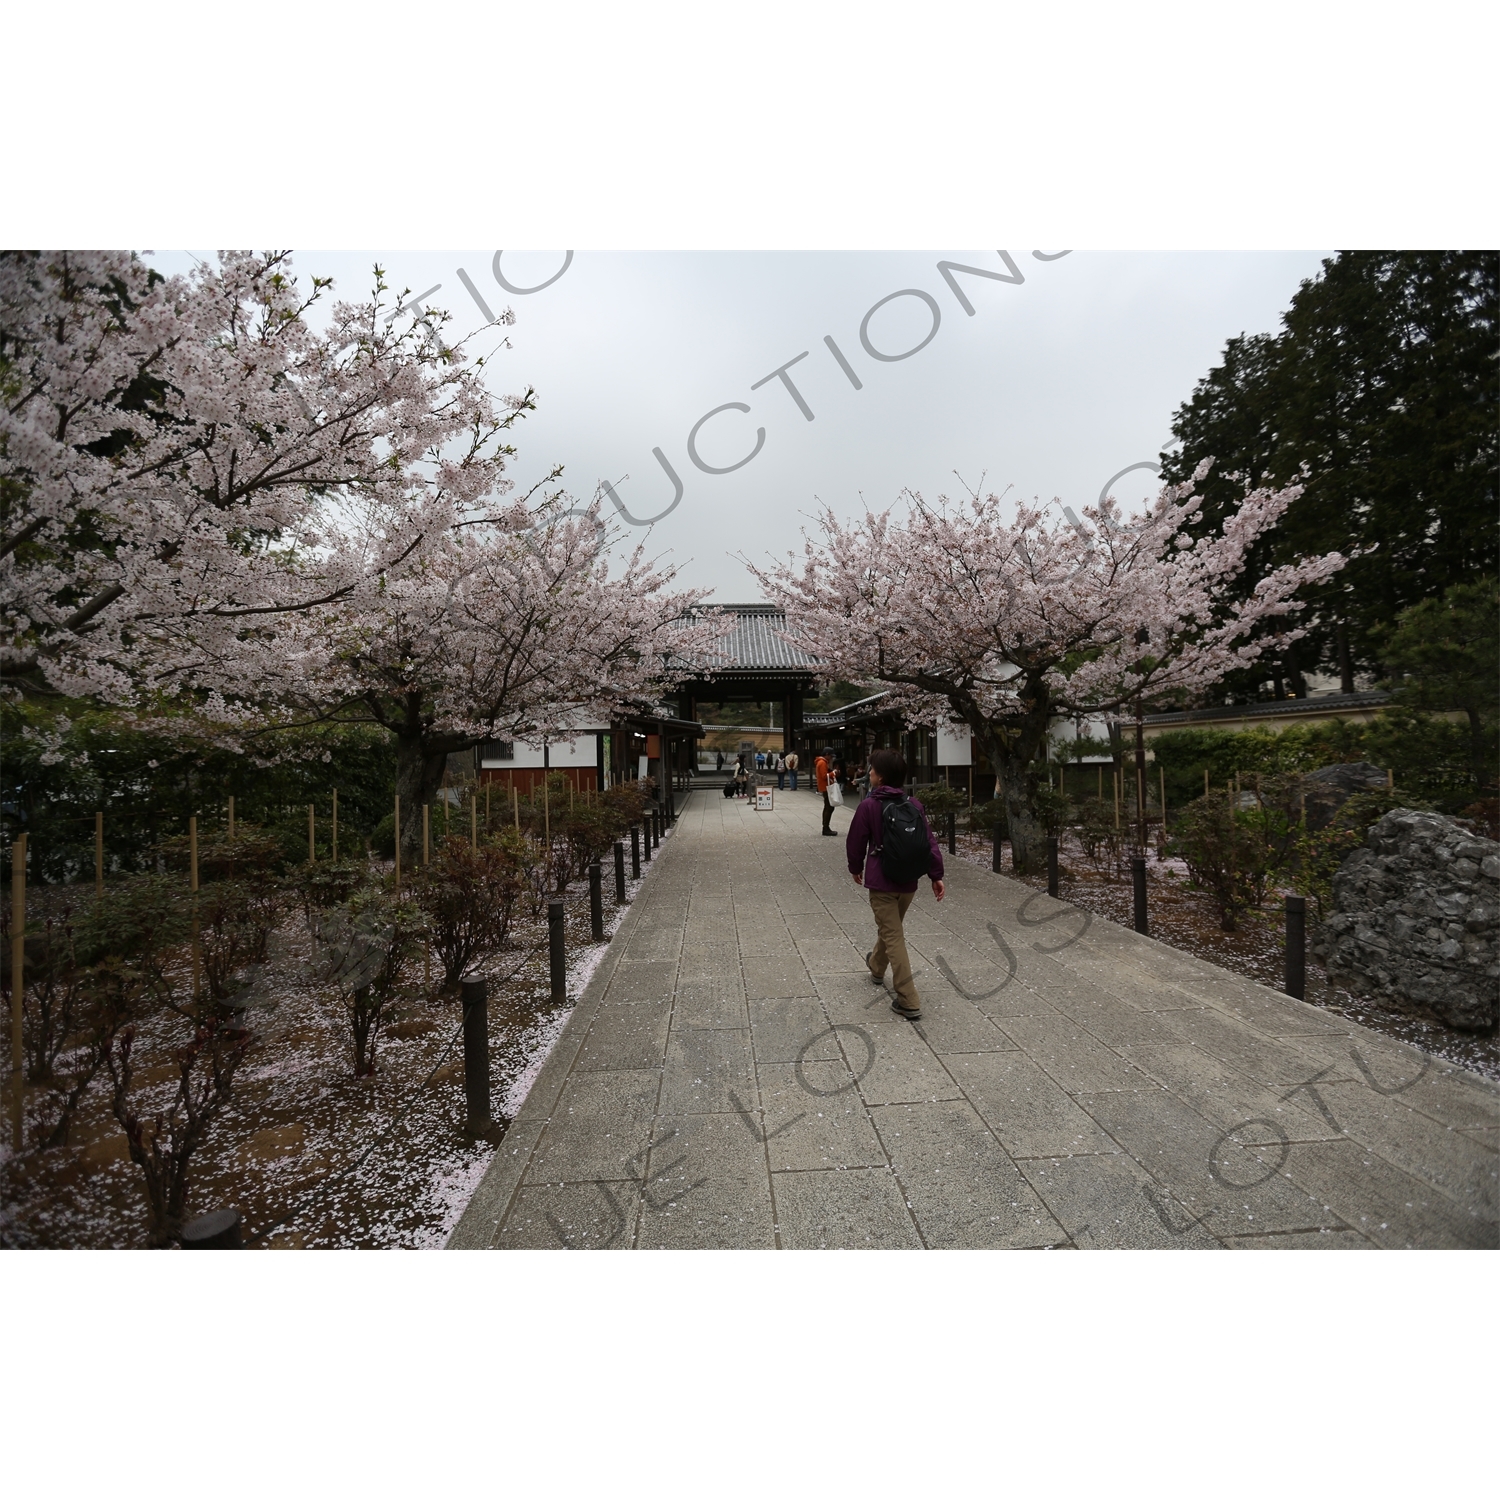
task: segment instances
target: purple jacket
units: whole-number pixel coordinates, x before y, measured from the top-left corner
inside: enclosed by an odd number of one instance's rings
[[[862,874],[865,888],[874,891],[909,893],[918,890],[918,883],[896,885],[886,878],[878,857],[881,840],[881,802],[905,795],[901,790],[883,785],[875,788],[856,808],[846,842],[848,868],[851,874]],[[944,879],[944,866],[941,850],[928,819],[929,842],[932,856],[929,878],[935,881]],[[912,804],[927,817],[921,801],[913,796]]]

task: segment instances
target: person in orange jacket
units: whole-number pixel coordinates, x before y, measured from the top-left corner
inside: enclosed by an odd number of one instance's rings
[[[823,798],[822,836],[836,836],[831,827],[833,808],[828,792],[831,774],[832,748],[825,748],[816,759],[814,767],[816,789]]]

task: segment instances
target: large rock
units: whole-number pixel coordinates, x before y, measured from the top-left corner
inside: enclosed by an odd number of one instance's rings
[[[1497,952],[1497,926],[1500,920],[1500,842],[1472,835],[1451,819],[1432,813],[1396,808],[1370,828],[1365,844],[1346,859],[1333,882],[1333,916],[1313,934],[1312,948],[1335,981],[1371,995],[1427,1009],[1457,1028],[1485,1031],[1495,1028],[1500,1007],[1500,956]]]
[[[1307,825],[1313,832],[1327,827],[1344,803],[1357,793],[1385,790],[1389,782],[1386,771],[1370,763],[1356,762],[1326,766],[1307,774],[1302,781],[1306,802]]]

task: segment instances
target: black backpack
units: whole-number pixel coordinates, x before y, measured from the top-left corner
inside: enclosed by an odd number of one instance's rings
[[[881,868],[887,880],[894,885],[913,885],[930,872],[932,860],[929,831],[925,816],[907,795],[899,798],[881,798],[882,845],[878,852]]]

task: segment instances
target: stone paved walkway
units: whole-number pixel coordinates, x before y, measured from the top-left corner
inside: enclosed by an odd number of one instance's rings
[[[707,793],[694,794],[449,1243],[454,1248],[1496,1247],[1500,1089],[1485,1080],[957,860],[941,907],[925,885],[906,922],[926,1017],[916,1025],[893,1015],[862,969],[874,932],[866,898],[845,873],[842,841],[819,839],[817,798],[783,793],[771,814]]]

